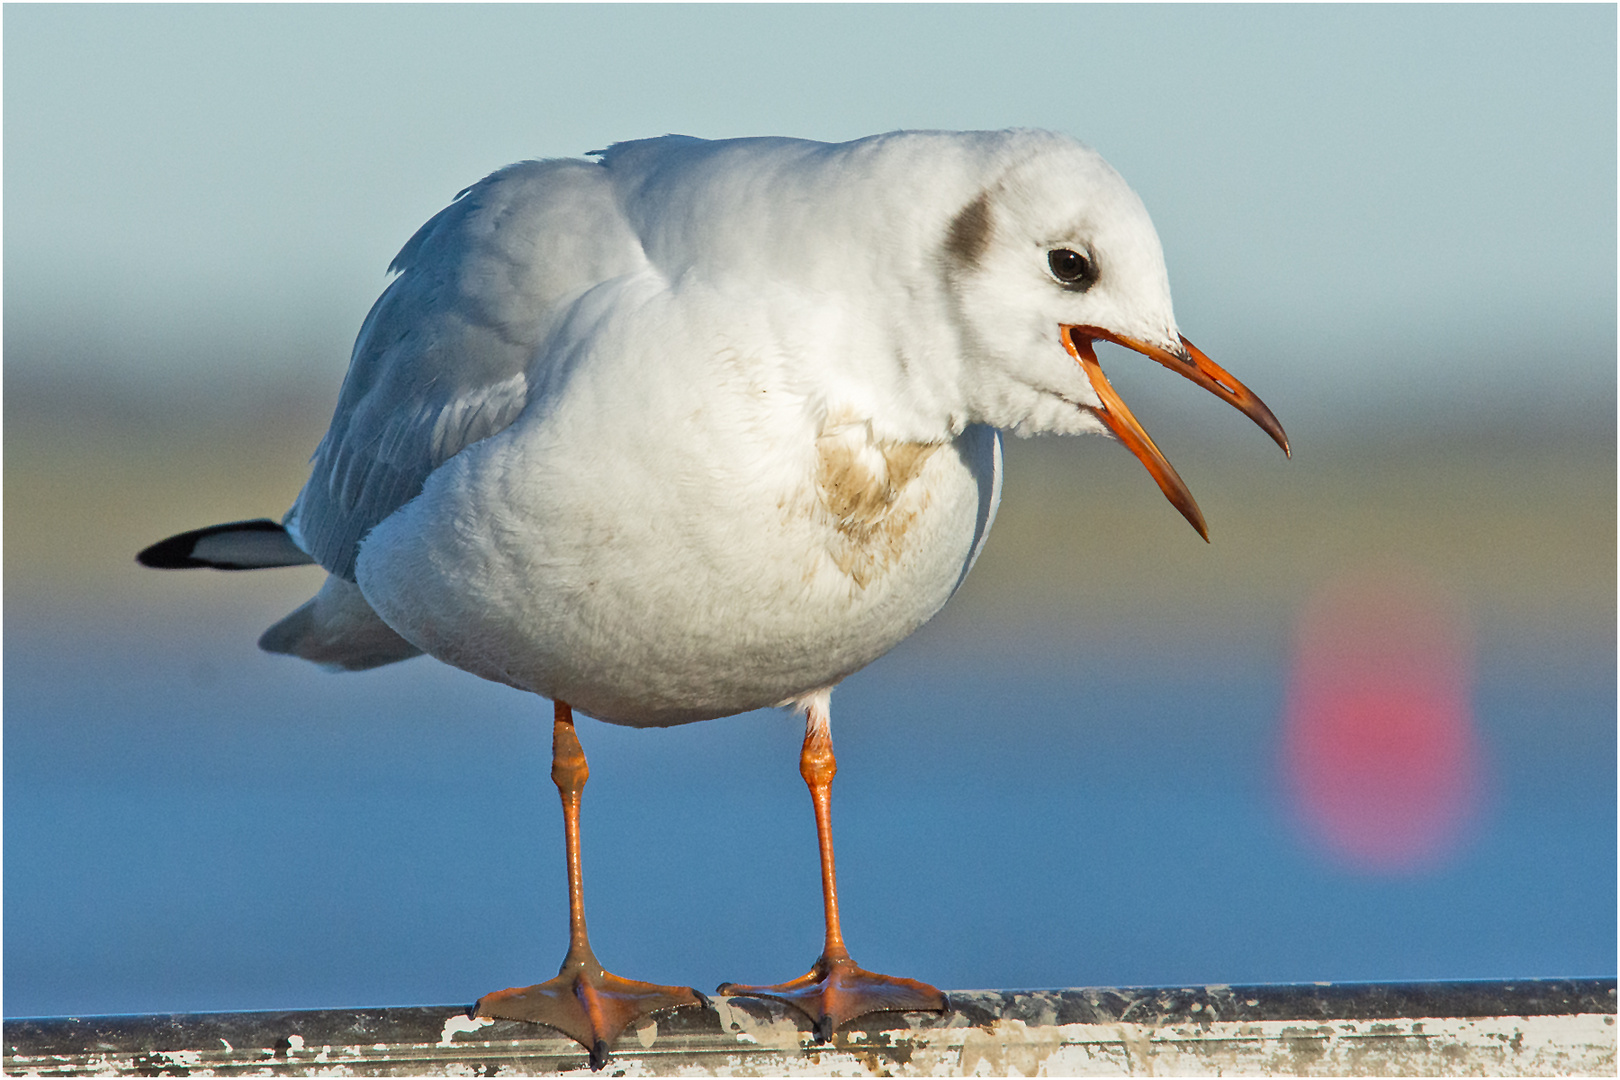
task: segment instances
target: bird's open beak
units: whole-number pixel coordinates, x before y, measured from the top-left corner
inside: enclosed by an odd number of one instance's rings
[[[1096,339],[1107,340],[1143,354],[1201,386],[1248,416],[1282,448],[1286,455],[1290,453],[1287,437],[1279,422],[1260,399],[1183,337],[1175,351],[1119,335],[1094,326],[1064,325],[1061,334],[1065,346],[1081,365],[1104,406],[1097,413],[1113,433],[1145,466],[1167,498],[1207,542],[1209,534],[1202,514],[1184,482],[1113,388],[1100,366],[1091,343]]]

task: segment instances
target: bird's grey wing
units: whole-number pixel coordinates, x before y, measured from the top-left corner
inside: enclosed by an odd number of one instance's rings
[[[300,545],[332,574],[352,581],[359,543],[370,529],[418,494],[429,474],[461,449],[510,425],[527,403],[546,337],[574,297],[634,263],[640,250],[619,212],[601,166],[581,160],[514,164],[467,189],[409,239],[389,269],[399,274],[374,304],[358,336],[329,430],[314,454],[311,476],[285,521]]]

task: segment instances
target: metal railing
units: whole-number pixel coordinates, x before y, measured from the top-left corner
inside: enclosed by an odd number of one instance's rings
[[[729,998],[656,1016],[619,1037],[603,1075],[973,1075],[1230,1074],[1249,1075],[1616,1075],[1616,981],[1606,979],[1402,984],[1335,984],[951,992],[945,1014],[870,1014],[843,1026],[826,1045],[815,1043],[808,1019],[785,1005],[759,999]],[[4,1069],[7,1075],[524,1075],[589,1071],[584,1048],[545,1027],[509,1021],[472,1020],[461,1006],[6,1020],[4,1024]]]

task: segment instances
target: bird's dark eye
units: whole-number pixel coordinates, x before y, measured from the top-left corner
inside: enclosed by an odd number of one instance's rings
[[[1094,262],[1085,255],[1070,248],[1056,248],[1048,252],[1048,265],[1055,278],[1067,288],[1073,291],[1083,291],[1088,288],[1095,282],[1097,275]]]

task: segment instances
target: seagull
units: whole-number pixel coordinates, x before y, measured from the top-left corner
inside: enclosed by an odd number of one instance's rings
[[[684,724],[766,707],[793,707],[806,717],[799,768],[813,798],[825,912],[825,947],[807,975],[774,985],[722,984],[717,993],[778,999],[805,1013],[819,1042],[852,1017],[879,1010],[944,1010],[946,998],[932,985],[859,968],[841,937],[831,825],[831,690],[931,619],[961,585],[987,540],[1001,495],[1002,435],[1109,433],[1141,461],[1166,497],[1207,542],[1206,524],[1185,483],[1109,383],[1093,345],[1111,341],[1170,369],[1243,412],[1288,452],[1284,430],[1259,398],[1179,334],[1159,238],[1139,197],[1097,152],[1060,133],[1014,129],[995,132],[895,132],[838,144],[774,137],[708,141],[679,135],[618,143],[580,158],[515,163],[466,188],[407,241],[359,333],[329,430],[313,455],[311,476],[285,519],[238,522],[182,533],[140,552],[148,567],[242,569],[318,563],[329,575],[313,598],[264,632],[260,647],[340,670],[370,669],[422,654],[554,702],[552,778],[563,800],[571,943],[557,978],[482,996],[474,1015],[545,1023],[580,1042],[600,1069],[616,1036],[642,1015],[704,1001],[694,989],[644,983],[605,972],[591,950],[584,914],[578,815],[588,767],[573,712],[636,728]]]

